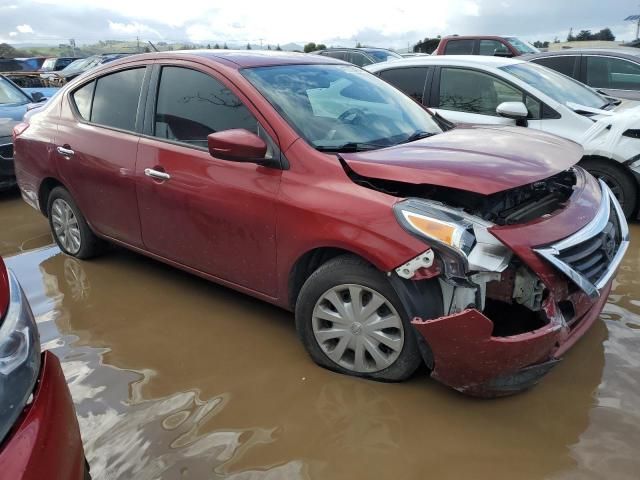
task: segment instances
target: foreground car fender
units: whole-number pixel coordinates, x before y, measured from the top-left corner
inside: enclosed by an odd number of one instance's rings
[[[2,478],[17,480],[83,480],[85,468],[82,442],[72,400],[58,359],[51,352],[45,352],[42,356],[41,374],[31,404],[27,406],[10,435],[5,441],[0,452],[0,470]]]

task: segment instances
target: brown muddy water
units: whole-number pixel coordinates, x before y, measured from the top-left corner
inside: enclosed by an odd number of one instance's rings
[[[490,401],[467,398],[435,383],[423,373],[403,384],[382,384],[341,376],[314,366],[297,340],[292,314],[119,248],[99,259],[81,262],[63,255],[51,242],[46,221],[14,194],[0,196],[0,252],[21,281],[38,321],[43,347],[60,356],[76,407],[87,456],[94,479],[460,479],[596,479],[639,479],[640,467],[640,225],[632,225],[632,243],[602,317],[556,369],[533,390],[514,397]]]

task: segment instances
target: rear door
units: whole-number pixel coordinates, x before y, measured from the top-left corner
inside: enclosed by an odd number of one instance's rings
[[[379,73],[379,77],[391,84],[412,98],[420,103],[426,104],[425,95],[428,75],[432,68],[422,66],[418,67],[404,67],[385,70]]]
[[[504,102],[524,102],[529,111],[528,126],[534,128],[540,128],[541,104],[536,100],[515,86],[489,73],[473,69],[458,67],[441,67],[434,75],[433,93],[430,100],[430,108],[438,113],[448,120],[454,123],[506,125],[515,125],[517,121],[499,116],[496,111],[498,105]]]
[[[135,186],[135,166],[145,97],[142,93],[146,86],[150,72],[144,64],[125,67],[83,83],[69,92],[63,104],[55,142],[56,163],[61,177],[92,227],[101,234],[137,247],[142,246]]]
[[[583,81],[591,87],[601,90],[606,94],[611,96],[637,100],[640,100],[640,64],[626,59],[606,56],[590,55],[583,55]]]
[[[542,57],[531,60],[532,63],[536,63],[556,71],[570,77],[580,81],[579,75],[580,55],[559,55],[557,56],[552,56]]]
[[[140,143],[136,172],[140,219],[145,248],[152,253],[209,275],[270,296],[276,296],[276,199],[282,171],[250,163],[234,162],[212,157],[207,149],[207,134],[230,129],[243,128],[261,136],[269,146],[268,155],[279,158],[275,135],[265,121],[235,86],[216,72],[199,64],[176,63],[156,66],[145,118],[145,135]],[[157,179],[154,172],[161,172],[167,179]]]

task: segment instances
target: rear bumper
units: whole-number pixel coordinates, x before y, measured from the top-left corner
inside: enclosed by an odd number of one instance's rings
[[[478,310],[470,309],[453,315],[425,321],[416,318],[411,322],[430,348],[433,359],[432,377],[457,390],[474,396],[491,397],[513,394],[534,386],[588,330],[596,320],[604,307],[613,281],[609,281],[600,292],[600,296],[583,311],[570,326],[566,325],[561,314],[556,314],[551,322],[538,330],[508,337],[492,337],[493,322]]]
[[[85,463],[81,437],[73,403],[58,359],[51,352],[44,352],[42,356],[42,364],[41,371],[31,404],[25,408],[12,433],[0,448],[0,470],[2,478],[8,478],[18,480],[37,480],[46,478],[52,480],[84,480]]]

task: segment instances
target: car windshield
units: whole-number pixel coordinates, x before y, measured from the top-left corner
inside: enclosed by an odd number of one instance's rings
[[[69,72],[73,72],[78,71],[82,69],[87,65],[95,61],[99,57],[95,56],[91,56],[86,58],[76,60],[63,69],[60,73],[63,74]]]
[[[536,53],[540,53],[540,50],[535,47],[529,43],[520,39],[516,37],[505,37],[508,42],[522,54]]]
[[[44,62],[41,68],[42,71],[51,71],[55,69],[56,63],[57,58],[47,58]]]
[[[432,115],[411,99],[377,77],[357,67],[344,65],[289,65],[243,69],[243,74],[282,115],[295,130],[309,143],[319,150],[330,151],[353,151],[385,147],[442,132]]]
[[[365,50],[367,54],[371,56],[378,62],[382,62],[386,61],[390,59],[400,59],[403,57],[395,52],[384,50]]]
[[[557,101],[563,104],[570,102],[590,108],[601,109],[609,104],[605,98],[582,84],[564,75],[558,73],[548,68],[532,63],[520,63],[499,68],[511,74]]]
[[[17,87],[5,78],[0,77],[0,105],[18,105],[25,104],[31,102],[31,99]]]

